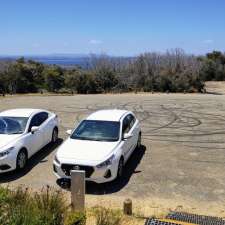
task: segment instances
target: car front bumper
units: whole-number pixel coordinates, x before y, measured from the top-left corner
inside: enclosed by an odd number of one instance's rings
[[[3,173],[11,171],[16,169],[16,156],[12,153],[9,154],[1,158],[0,159],[0,173]]]
[[[86,176],[85,180],[88,181],[92,181],[98,183],[102,183],[109,182],[113,180],[117,177],[117,166],[113,165],[113,164],[109,166],[102,168],[97,168],[96,166],[86,165],[81,165],[79,164],[81,170],[84,168],[83,170],[86,172]],[[65,167],[63,167],[64,164],[68,165],[73,166],[71,165],[77,166],[77,164],[75,164],[57,163],[54,159],[53,164],[53,170],[56,177],[60,179],[64,178],[69,179],[71,178],[70,173],[66,172],[65,171]],[[87,167],[91,167],[93,171],[91,174],[90,171],[86,170]],[[72,167],[72,169],[76,170],[77,169]]]

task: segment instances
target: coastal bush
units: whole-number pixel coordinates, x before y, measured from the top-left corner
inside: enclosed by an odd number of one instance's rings
[[[71,66],[69,67],[62,67],[55,65],[49,65],[22,58],[10,62],[4,61],[0,62],[0,94],[13,93],[31,93],[40,92],[40,90],[47,90],[48,92],[63,93],[73,93],[84,94],[134,92],[140,91],[149,92],[202,92],[204,89],[204,82],[212,80],[225,80],[225,54],[221,52],[215,51],[199,57],[187,54],[181,49],[173,49],[163,53],[152,52],[141,54],[135,57],[112,57],[105,55],[96,56],[92,55],[88,59],[86,67]]]

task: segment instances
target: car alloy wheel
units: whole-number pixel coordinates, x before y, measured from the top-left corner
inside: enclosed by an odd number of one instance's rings
[[[56,143],[56,142],[58,139],[58,130],[56,128],[53,130],[52,137],[52,143]]]
[[[17,157],[17,169],[19,169],[19,170],[24,168],[26,166],[27,160],[27,156],[25,151],[23,150],[21,151],[20,151]]]

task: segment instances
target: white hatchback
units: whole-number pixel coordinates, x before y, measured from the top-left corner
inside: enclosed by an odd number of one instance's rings
[[[45,110],[37,109],[12,109],[0,113],[0,173],[9,171],[17,169],[23,169],[26,165],[28,159],[39,150],[46,145],[51,142],[56,142],[58,138],[58,119],[55,114]]]
[[[122,177],[124,165],[127,161],[136,147],[139,148],[141,145],[141,133],[140,124],[138,120],[132,112],[124,110],[101,110],[92,114],[80,123],[76,129],[67,131],[71,135],[59,148],[55,156],[53,167],[55,175],[59,178],[70,178],[70,174],[71,170],[84,170],[86,173],[86,179],[97,183],[101,183],[111,181],[118,177]]]

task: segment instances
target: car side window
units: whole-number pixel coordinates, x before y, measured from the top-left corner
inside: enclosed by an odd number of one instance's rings
[[[128,133],[129,131],[129,123],[128,116],[126,116],[123,121],[122,131],[123,135],[124,133]]]
[[[136,118],[131,114],[130,114],[126,116],[123,121],[123,129],[122,127],[123,134],[126,133],[128,133],[133,126],[136,120]]]
[[[130,129],[131,129],[136,121],[136,118],[131,114],[127,115],[129,116],[130,125]]]
[[[38,114],[39,119],[38,117],[40,125],[39,126],[46,120],[48,119],[48,113],[46,112],[42,112]]]
[[[35,114],[31,120],[29,127],[29,130],[28,131],[30,132],[32,127],[35,126],[39,126],[38,123],[39,125],[38,114],[36,114],[36,116]]]
[[[29,132],[30,132],[32,127],[35,126],[40,126],[48,117],[48,113],[44,112],[40,112],[42,113],[39,113],[33,116],[33,118],[31,120],[29,128]]]

